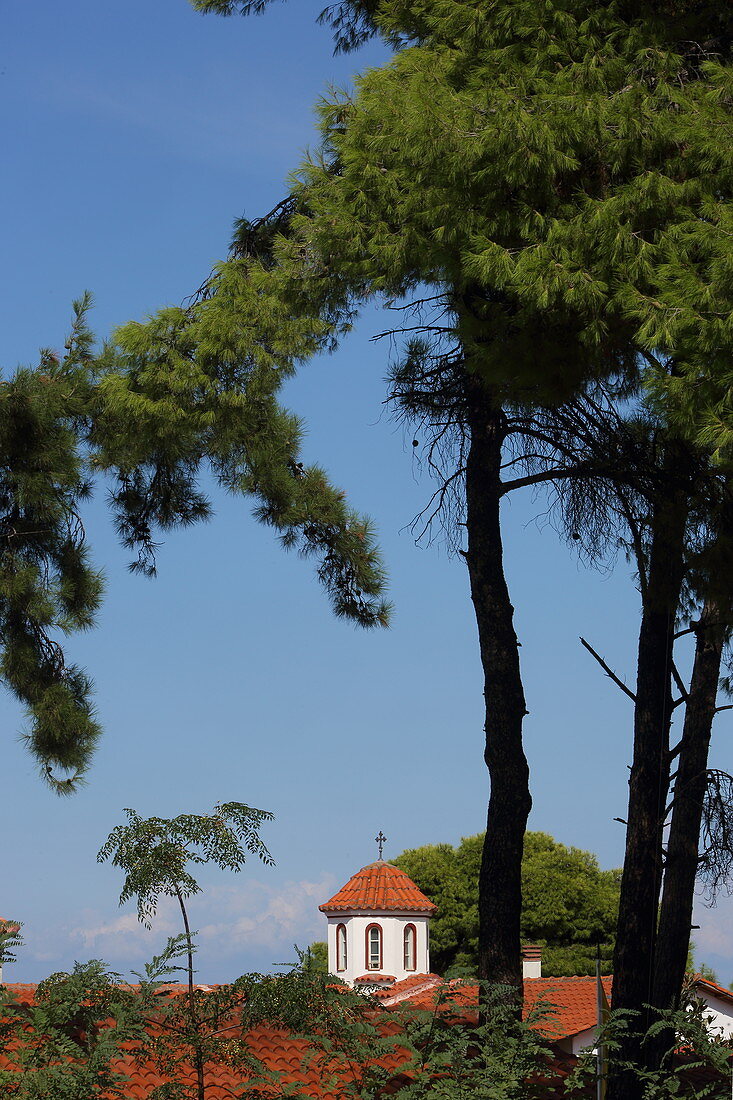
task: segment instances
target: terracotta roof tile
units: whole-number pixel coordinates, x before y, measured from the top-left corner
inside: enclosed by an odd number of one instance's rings
[[[411,1000],[419,994],[426,993],[442,984],[443,980],[439,975],[431,974],[417,974],[397,982],[389,989],[377,991],[375,995],[387,1008],[407,1000]]]
[[[246,1033],[246,1042],[255,1058],[264,1068],[264,1075],[253,1080],[246,1070],[220,1063],[206,1063],[205,1078],[207,1100],[230,1100],[239,1095],[245,1083],[261,1093],[263,1100],[275,1100],[297,1088],[296,1095],[308,1096],[312,1100],[343,1100],[343,1089],[339,1083],[339,1077],[353,1079],[354,1067],[334,1065],[333,1058],[328,1052],[316,1050],[306,1038],[296,1036],[282,1028],[261,1024]],[[149,1100],[152,1090],[170,1082],[171,1077],[161,1073],[154,1061],[135,1057],[130,1053],[114,1059],[111,1064],[112,1070],[130,1077],[125,1084],[125,1100]],[[397,1073],[405,1061],[405,1053],[396,1046],[372,1062],[392,1074]],[[36,985],[8,984],[7,988],[26,1003],[33,1003]],[[195,1084],[195,1069],[184,1061],[176,1065],[176,1080],[189,1085]],[[385,1020],[384,1035],[400,1032],[397,1020]],[[18,1067],[0,1053],[0,1069],[14,1071]],[[268,1072],[279,1075],[277,1080],[267,1080]],[[232,1024],[233,1035],[238,1035],[238,1028]],[[174,986],[165,992],[176,992]]]
[[[524,980],[525,1000],[525,1016],[536,1008],[542,1016],[539,1025],[550,1040],[568,1037],[597,1026],[597,993],[596,978],[592,976],[580,977],[552,977]],[[601,978],[608,1001],[611,995],[612,979],[609,975]]]
[[[322,912],[373,911],[402,911],[432,914],[437,908],[419,889],[404,871],[385,861],[379,860],[362,868],[328,901],[318,907]]]
[[[4,987],[9,990],[23,1003],[33,1003],[35,998],[36,984],[26,983],[3,983]]]
[[[594,1027],[597,1023],[596,978],[586,977],[551,977],[524,980],[524,1016],[537,1012],[540,1017],[537,1024],[549,1039],[556,1041],[579,1033]],[[432,975],[421,975],[397,984],[380,996],[381,1003],[387,1007],[406,1001],[418,1008],[432,1009],[441,990],[445,988],[440,979]],[[448,1001],[452,1006],[475,1010],[478,1005],[478,985],[461,980],[448,982]],[[606,997],[610,998],[612,977],[602,977]],[[414,984],[411,990],[407,982]]]
[[[343,1090],[328,1054],[315,1051],[307,1039],[295,1036],[283,1029],[263,1024],[247,1032],[246,1040],[252,1052],[266,1070],[280,1074],[278,1081],[248,1080],[246,1072],[223,1064],[207,1064],[205,1076],[207,1100],[232,1100],[246,1083],[265,1100],[272,1100],[293,1089],[313,1100],[343,1100]],[[542,1004],[553,1005],[542,1030],[552,1042],[592,1028],[596,1022],[596,980],[592,977],[525,979],[525,1013]],[[151,1062],[139,1061],[124,1053],[113,1064],[113,1070],[130,1075],[124,1091],[127,1100],[149,1100],[152,1090],[171,1081]],[[404,1000],[418,1007],[432,1008],[442,981],[436,974],[413,975],[377,995],[384,1006]],[[448,983],[450,1004],[476,1010],[478,985],[456,980]],[[547,1098],[561,1097],[563,1081],[575,1063],[557,1051],[549,1068],[555,1076],[548,1083]],[[397,1045],[377,1061],[396,1081],[405,1077],[400,1071],[406,1054]],[[385,1035],[399,1036],[400,1020],[385,1013],[379,1030]],[[36,987],[28,984],[13,984],[8,986],[22,1001],[32,1001]],[[193,1085],[193,1068],[184,1064],[176,1068],[176,1077]],[[11,1069],[15,1067],[0,1055],[0,1068]],[[607,997],[611,990],[611,977],[603,977]],[[700,983],[722,993],[728,992],[710,982]]]
[[[550,1039],[555,1040],[577,1034],[595,1026],[597,1021],[596,982],[595,977],[550,977],[524,980],[524,1017],[536,1009],[543,1015],[539,1025]],[[441,978],[434,974],[418,974],[395,983],[387,989],[377,991],[375,996],[386,1009],[406,1001],[417,1008],[432,1009],[439,994],[445,987]],[[474,1010],[478,1003],[478,985],[459,979],[448,982],[448,999],[451,1005]],[[35,985],[8,983],[7,987],[23,1002],[32,1002],[35,991]],[[259,1029],[254,1034],[258,1042],[271,1042],[276,1034],[282,1039],[287,1033],[277,1033],[272,1029]],[[733,994],[712,982],[698,981],[718,995],[732,998]],[[292,1059],[302,1041],[289,1036],[285,1048]],[[363,975],[359,981],[385,981],[390,975]],[[609,976],[602,979],[606,995],[610,999],[613,979]],[[183,991],[185,987],[172,985],[165,990],[170,993]]]

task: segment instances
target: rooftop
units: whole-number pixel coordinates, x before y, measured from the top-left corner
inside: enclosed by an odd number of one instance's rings
[[[360,869],[331,899],[319,907],[323,913],[354,912],[398,911],[419,913],[430,915],[438,909],[419,889],[406,873],[392,864],[382,860],[378,860]]]

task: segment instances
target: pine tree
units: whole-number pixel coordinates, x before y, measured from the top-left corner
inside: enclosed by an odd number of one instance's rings
[[[511,407],[562,403],[595,378],[630,386],[644,369],[654,379],[673,377],[693,345],[680,336],[680,264],[694,255],[699,270],[716,255],[708,227],[729,195],[728,155],[718,140],[730,124],[725,90],[730,79],[730,16],[712,7],[678,0],[600,5],[584,0],[561,0],[540,6],[527,0],[472,4],[386,0],[375,4],[346,3],[327,9],[327,21],[347,20],[402,47],[389,65],[364,75],[353,98],[335,97],[323,107],[324,149],[302,172],[289,237],[274,244],[279,267],[289,273],[292,292],[322,295],[310,308],[321,317],[334,302],[324,300],[324,283],[348,305],[375,293],[404,298],[425,285],[443,310],[408,348],[404,364],[418,392],[402,397],[423,416],[446,411],[463,430],[468,565],[480,637],[487,703],[486,757],[492,781],[489,820],[492,843],[482,873],[483,973],[517,982],[520,841],[530,803],[520,732],[525,708],[509,599],[500,555],[499,472]],[[265,4],[198,1],[197,7],[226,14],[261,10]],[[650,638],[650,655],[664,661],[669,605],[659,613],[659,637]],[[675,310],[657,306],[675,282]],[[664,725],[663,713],[649,720]]]

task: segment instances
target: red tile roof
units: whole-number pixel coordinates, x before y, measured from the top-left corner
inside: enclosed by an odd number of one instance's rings
[[[556,1040],[574,1035],[597,1026],[598,1020],[596,977],[556,977],[524,979],[524,1011],[525,1017],[534,1011],[538,1013],[538,1025],[548,1038]],[[611,976],[603,976],[602,981],[606,997],[610,1002],[612,983]]]
[[[264,1072],[253,1080],[246,1069],[238,1069],[220,1062],[206,1065],[205,1080],[207,1100],[229,1100],[240,1095],[245,1084],[249,1084],[265,1100],[286,1095],[297,1087],[296,1095],[305,1095],[316,1100],[342,1100],[343,1090],[339,1083],[340,1069],[334,1066],[333,1055],[316,1049],[307,1039],[294,1036],[285,1029],[261,1025],[247,1033],[246,1041],[252,1053],[262,1065]],[[130,1082],[125,1087],[125,1100],[148,1100],[151,1090],[171,1081],[152,1061],[140,1063],[130,1056],[115,1063],[113,1068],[130,1076]],[[183,1063],[175,1067],[176,1079],[194,1085],[195,1073],[192,1066]],[[383,1058],[378,1061],[387,1069],[396,1068],[403,1059],[392,1059],[393,1066],[388,1065],[388,1059]],[[236,1038],[236,1029],[232,1028],[232,1039]],[[268,1074],[279,1075],[268,1081]]]
[[[379,860],[362,868],[328,901],[318,908],[323,912],[350,912],[403,911],[428,914],[434,913],[437,908],[419,889],[406,873],[386,861]]]
[[[246,1084],[264,1100],[279,1100],[286,1095],[306,1096],[314,1100],[344,1100],[343,1081],[347,1078],[354,1085],[354,1075],[361,1069],[350,1062],[336,1062],[333,1051],[317,1049],[307,1038],[294,1035],[284,1028],[262,1024],[246,1032],[245,1041],[261,1071],[248,1070],[246,1066],[227,1065],[224,1061],[208,1061],[205,1068],[206,1100],[230,1100],[241,1095]],[[129,1051],[112,1060],[110,1069],[129,1078],[124,1087],[126,1100],[149,1100],[152,1090],[170,1082],[172,1073],[179,1082],[193,1087],[196,1079],[194,1067],[185,1060],[175,1058],[168,1073],[163,1072],[153,1059],[133,1053],[135,1043],[125,1043],[122,1048]],[[368,1066],[380,1067],[390,1075],[398,1074],[405,1061],[405,1053],[396,1043],[379,1056],[371,1059]],[[9,984],[5,987],[26,1003],[33,1003],[36,985]],[[217,1034],[225,1049],[229,1031],[235,1048],[241,1033],[240,1028],[234,1023],[219,1030]],[[399,1033],[398,1021],[386,1019],[380,1030],[385,1037]],[[0,1053],[0,1070],[18,1072],[18,1065]],[[177,994],[185,989],[171,985],[164,992]],[[151,1035],[155,1036],[155,1025],[151,1025]]]
[[[313,1100],[342,1100],[344,1093],[331,1054],[316,1050],[308,1039],[295,1036],[284,1029],[263,1024],[247,1032],[246,1042],[255,1058],[262,1064],[264,1074],[248,1078],[247,1071],[220,1063],[207,1063],[205,1079],[208,1100],[233,1100],[246,1084],[264,1100],[276,1100],[292,1090]],[[549,1006],[544,1020],[538,1024],[552,1043],[594,1027],[596,1023],[596,979],[591,977],[529,979],[525,980],[525,1016],[535,1008]],[[412,976],[375,995],[386,1009],[403,1001],[422,1008],[434,1008],[439,989],[445,987],[442,979],[433,973]],[[148,1100],[152,1090],[170,1081],[151,1060],[141,1060],[130,1053],[121,1056],[113,1062],[112,1069],[129,1077],[125,1090],[126,1100]],[[472,1015],[477,1006],[478,986],[456,979],[448,983],[450,1004],[454,1007],[466,1007]],[[548,1082],[547,1097],[560,1097],[563,1079],[575,1063],[556,1050],[552,1063],[553,1080]],[[377,1064],[387,1071],[393,1084],[405,1076],[400,1071],[406,1054],[397,1045],[378,1059]],[[23,1002],[32,1002],[36,986],[24,984],[12,984],[7,987]],[[193,1068],[184,1062],[175,1066],[176,1079],[191,1084],[195,1081]],[[399,1037],[398,1019],[385,1020],[380,1029],[383,1035]],[[703,985],[720,994],[733,995],[713,983],[702,981]],[[14,1069],[13,1065],[0,1055],[0,1069]],[[602,980],[607,997],[611,991],[611,977]],[[238,1034],[237,1025],[232,1025],[232,1038]],[[349,1078],[353,1079],[354,1065],[349,1065]],[[171,987],[166,992],[178,992],[182,987]],[[274,1072],[278,1077],[268,1080],[266,1074]]]
[[[9,989],[17,998],[21,1003],[32,1004],[35,998],[36,985],[29,983],[4,983],[5,988]]]
[[[537,1014],[537,1026],[554,1042],[597,1026],[596,978],[587,977],[553,977],[524,980],[524,1017]],[[387,1008],[406,1001],[418,1008],[431,1009],[435,1006],[437,997],[446,987],[437,975],[420,975],[397,983],[378,997]],[[455,980],[448,983],[448,1000],[452,1006],[475,1010],[478,1005],[478,985],[462,980]],[[612,977],[602,977],[606,997],[610,999]]]
[[[418,974],[395,983],[391,988],[377,991],[374,995],[387,1007],[412,999],[435,988],[443,983],[443,979],[439,975],[432,974]]]

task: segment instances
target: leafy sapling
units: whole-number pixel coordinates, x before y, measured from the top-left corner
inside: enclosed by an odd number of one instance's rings
[[[153,818],[143,819],[133,809],[126,809],[128,823],[114,828],[97,856],[99,863],[109,860],[126,873],[120,897],[120,905],[135,897],[137,902],[138,918],[146,927],[150,927],[161,896],[176,897],[182,914],[187,961],[189,1034],[197,1080],[196,1100],[205,1100],[204,1069],[204,1023],[194,988],[194,942],[185,901],[202,890],[190,868],[213,862],[223,870],[240,871],[249,853],[269,867],[275,862],[259,834],[262,824],[273,819],[271,813],[236,802],[215,804],[211,815],[184,814],[172,819]]]
[[[23,945],[24,942],[20,934],[21,924],[11,920],[0,920],[0,984],[2,983],[3,967],[5,963],[11,963],[16,961],[16,950]]]

